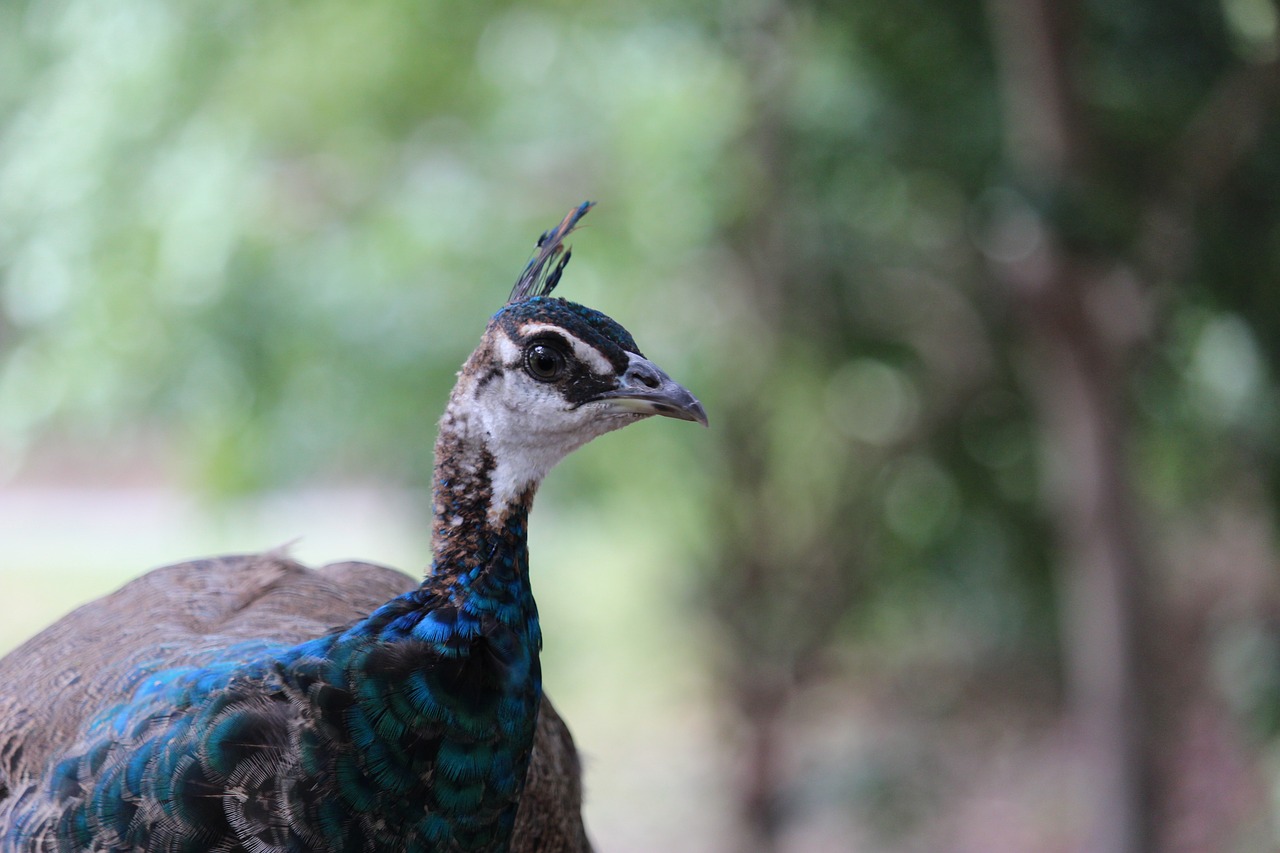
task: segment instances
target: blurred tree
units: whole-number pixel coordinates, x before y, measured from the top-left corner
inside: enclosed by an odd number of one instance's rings
[[[965,540],[984,516],[1000,519],[999,534],[1023,575],[1012,602],[1021,628],[1006,636],[1032,656],[1032,670],[1049,666],[1034,615],[1052,597],[1042,519],[1055,532],[1067,683],[1082,748],[1092,850],[1222,849],[1240,834],[1241,801],[1257,783],[1246,769],[1212,799],[1191,796],[1249,748],[1220,712],[1211,665],[1197,664],[1215,642],[1205,609],[1169,600],[1179,582],[1152,538],[1138,496],[1151,497],[1151,477],[1130,458],[1130,441],[1162,443],[1159,465],[1192,472],[1160,406],[1141,421],[1126,400],[1143,385],[1185,398],[1189,388],[1167,386],[1167,329],[1234,279],[1231,269],[1201,265],[1216,250],[1214,231],[1202,231],[1203,211],[1230,208],[1233,177],[1261,157],[1276,129],[1266,120],[1276,98],[1276,12],[1268,5],[1105,6],[991,2],[984,8],[962,4],[769,6],[744,23],[739,54],[754,73],[757,125],[749,136],[761,184],[738,241],[755,315],[754,340],[765,355],[729,381],[732,422],[747,425],[722,445],[728,460],[720,505],[728,508],[716,591],[735,652],[727,675],[750,727],[741,803],[751,850],[777,847],[788,800],[779,758],[786,705],[839,624],[877,609],[890,584],[868,578],[872,570],[910,573],[919,594],[967,567]],[[877,386],[882,396],[845,401],[837,415],[882,419],[896,408],[894,374],[905,367],[926,401],[902,445],[869,449],[854,424],[831,424],[822,441],[806,430],[825,407],[804,392],[829,377],[828,396]],[[1037,502],[1022,457],[1009,458],[1009,438],[1031,433],[1020,398],[1035,402],[1044,470]],[[861,81],[867,108],[834,110],[805,85],[843,61],[848,93]],[[909,471],[922,495],[914,519],[898,508],[899,479],[860,480],[861,470]],[[840,205],[893,217],[870,235],[841,221]],[[1204,703],[1217,708],[1218,754],[1206,757],[1193,729],[1206,724]],[[1209,479],[1215,492],[1250,476],[1246,468],[1222,467]],[[887,173],[900,181],[890,205],[868,201]],[[1257,352],[1244,328],[1229,319],[1235,346]],[[1254,232],[1261,210],[1253,206],[1233,234]],[[877,289],[896,290],[891,310],[876,313]],[[875,163],[847,184],[841,181],[863,156]],[[832,32],[849,38],[829,55],[821,49]],[[954,501],[956,516],[929,531]],[[1133,89],[1143,80],[1161,81],[1156,91]],[[944,237],[971,237],[971,252]],[[1236,254],[1259,260],[1257,244]]]

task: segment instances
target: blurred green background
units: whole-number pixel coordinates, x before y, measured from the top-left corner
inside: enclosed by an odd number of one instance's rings
[[[356,556],[417,572],[428,563],[427,489],[434,426],[455,373],[543,231],[583,198],[600,202],[581,229],[561,293],[618,318],[652,358],[704,399],[713,429],[651,421],[590,445],[548,478],[531,529],[536,588],[546,632],[545,682],[586,753],[588,826],[601,851],[1266,851],[1280,844],[1280,607],[1275,528],[1280,472],[1275,375],[1280,356],[1280,14],[1271,0],[997,0],[438,3],[431,0],[0,0],[0,650],[147,568],[213,552],[261,550],[285,543],[312,564]]]

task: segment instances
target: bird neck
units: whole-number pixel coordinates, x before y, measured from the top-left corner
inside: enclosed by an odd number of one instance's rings
[[[498,466],[484,433],[472,419],[459,412],[455,399],[442,420],[436,446],[433,488],[432,567],[428,579],[470,589],[482,577],[486,579],[485,588],[498,584],[529,596],[527,533],[527,520],[538,482],[525,485],[514,497],[495,494],[494,475]]]

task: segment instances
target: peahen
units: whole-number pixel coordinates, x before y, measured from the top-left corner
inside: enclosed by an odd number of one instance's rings
[[[278,554],[220,558],[158,569],[65,617],[0,661],[0,851],[548,851],[589,850],[581,823],[578,759],[568,731],[542,695],[539,662],[541,635],[528,572],[526,522],[538,483],[557,460],[597,436],[655,414],[707,423],[701,403],[642,355],[628,331],[598,311],[550,296],[571,256],[562,241],[591,206],[586,202],[548,233],[461,372],[441,421],[435,449],[432,569],[419,585],[393,570],[362,563],[335,564],[313,572]]]

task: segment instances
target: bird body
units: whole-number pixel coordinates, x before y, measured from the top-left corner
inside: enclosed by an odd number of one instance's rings
[[[0,727],[0,850],[295,851],[497,851],[509,849],[527,779],[547,776],[528,771],[543,703],[539,659],[541,632],[529,577],[527,519],[538,484],[555,462],[592,438],[655,413],[706,423],[700,403],[641,355],[629,333],[602,313],[549,296],[569,259],[561,241],[590,205],[582,205],[540,241],[537,254],[459,374],[436,439],[431,570],[423,582],[342,626],[302,637],[256,622],[272,608],[222,601],[222,620],[207,633],[168,637],[162,628],[114,657],[107,681],[79,671],[73,655],[61,664],[42,658],[42,647],[77,633],[75,612],[0,663],[6,691],[42,663],[66,682],[52,712],[27,700]],[[532,834],[516,848],[552,850],[560,842]],[[569,735],[551,728],[539,742],[563,752]],[[57,739],[33,737],[43,717],[52,717]],[[570,821],[565,849],[586,840]],[[307,609],[306,595],[288,600],[291,607]],[[132,618],[165,618],[163,607]],[[576,780],[561,787],[577,797]],[[84,677],[93,689],[75,688]]]
[[[333,631],[335,625],[352,623],[387,602],[419,586],[411,577],[380,565],[349,562],[308,569],[279,552],[202,560],[153,570],[113,593],[80,607],[0,661],[0,782],[13,786],[7,798],[0,785],[0,812],[40,783],[41,770],[57,762],[102,707],[117,707],[123,688],[142,669],[189,669],[231,658],[233,648],[251,641],[284,649]],[[590,849],[580,815],[581,791],[576,749],[567,728],[544,695],[538,717],[530,770],[517,814],[512,849],[529,853],[579,853]],[[0,849],[33,849],[5,841]],[[58,849],[47,837],[37,849]],[[0,835],[12,822],[0,816]]]
[[[221,650],[217,657],[181,666],[169,660],[135,666],[121,686],[122,702],[104,709],[89,723],[76,747],[54,765],[43,783],[19,794],[7,816],[5,840],[23,850],[23,840],[56,837],[59,849],[205,850],[258,841],[260,850],[489,850],[510,834],[530,755],[540,692],[536,614],[528,584],[522,537],[511,535],[497,548],[492,565],[468,574],[437,575],[346,628],[291,646],[263,640],[242,641]]]

